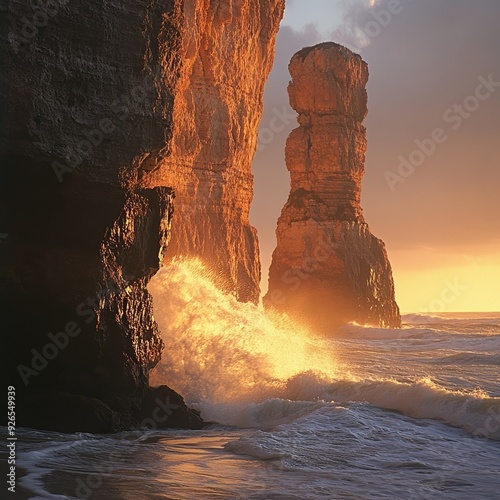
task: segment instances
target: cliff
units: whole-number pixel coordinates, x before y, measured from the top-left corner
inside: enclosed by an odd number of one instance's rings
[[[10,323],[6,339],[8,383],[16,388],[18,425],[73,431],[107,432],[139,425],[198,428],[203,425],[198,415],[185,407],[181,397],[166,387],[149,389],[148,374],[158,361],[164,347],[154,318],[147,283],[165,261],[172,220],[179,219],[171,253],[193,253],[225,263],[224,283],[243,300],[255,300],[259,273],[255,233],[248,223],[248,205],[252,194],[249,161],[255,145],[262,90],[272,59],[274,38],[283,9],[283,0],[229,2],[180,0],[107,2],[57,1],[35,11],[25,2],[15,0],[2,7],[0,93],[4,109],[0,137],[2,176],[1,262],[2,300]],[[179,209],[173,218],[174,189],[178,191]],[[209,256],[210,249],[218,246],[219,256]]]
[[[181,255],[198,257],[216,272],[218,283],[224,290],[235,294],[239,301],[258,302],[260,294],[260,267],[257,234],[249,222],[249,212],[253,194],[252,160],[256,147],[257,130],[262,112],[264,85],[274,59],[274,40],[284,7],[284,0],[217,2],[205,0],[196,2],[185,2],[186,34],[180,45],[180,57],[183,62],[175,88],[171,148],[168,155],[158,159],[145,183],[172,186],[176,194],[176,216],[173,221],[172,237],[166,259]]]
[[[277,243],[269,273],[269,290],[264,299],[266,307],[284,311],[321,331],[351,321],[366,324],[395,327],[400,325],[399,309],[395,301],[392,272],[383,242],[372,235],[364,219],[360,201],[366,146],[366,132],[362,124],[367,112],[367,96],[365,88],[368,78],[368,67],[361,57],[334,43],[326,43],[303,49],[293,56],[288,69],[292,77],[288,90],[291,105],[298,113],[299,127],[292,131],[286,143],[286,164],[291,176],[291,192],[279,219],[276,233]]]

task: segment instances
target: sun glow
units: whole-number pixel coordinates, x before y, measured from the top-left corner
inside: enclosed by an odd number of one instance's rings
[[[286,387],[290,379],[300,374],[308,373],[310,378],[320,377],[323,381],[336,373],[336,363],[326,345],[327,340],[311,335],[306,329],[295,324],[285,316],[270,316],[260,307],[247,303],[240,303],[233,297],[222,292],[215,286],[213,277],[199,260],[179,259],[170,264],[156,275],[149,288],[154,298],[155,317],[165,342],[165,348],[161,363],[152,374],[152,383],[164,383],[167,379],[170,385],[184,395],[188,401],[198,401],[202,399],[221,402],[263,399]]]
[[[405,312],[435,313],[444,312],[485,312],[500,311],[500,252],[478,253],[478,257],[441,252],[430,249],[423,250],[397,251],[390,253],[396,288],[396,298],[401,310]]]

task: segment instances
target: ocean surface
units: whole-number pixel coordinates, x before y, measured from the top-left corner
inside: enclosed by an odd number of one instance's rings
[[[211,499],[392,499],[396,500],[429,499],[500,499],[500,313],[403,315],[403,329],[383,329],[349,325],[320,338],[280,317],[270,318],[258,307],[239,303],[215,289],[214,280],[194,263],[180,263],[156,277],[151,287],[155,302],[155,315],[166,341],[164,360],[151,377],[155,383],[167,382],[214,424],[201,431],[141,430],[114,435],[66,434],[19,429],[17,435],[18,493],[10,498],[70,499],[81,498],[138,500],[143,499],[206,500]]]

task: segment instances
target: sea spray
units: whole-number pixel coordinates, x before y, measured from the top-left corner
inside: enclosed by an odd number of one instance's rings
[[[183,394],[188,402],[207,400],[219,403],[260,401],[283,393],[288,379],[301,373],[311,372],[325,381],[332,380],[338,369],[334,354],[326,339],[312,335],[306,328],[293,323],[284,315],[267,315],[262,308],[250,303],[240,303],[233,296],[223,293],[214,283],[215,279],[199,260],[177,259],[157,274],[148,288],[154,297],[154,310],[165,344],[162,361],[152,374],[152,383],[162,383],[166,381],[176,390]]]
[[[437,384],[429,377],[406,377],[401,381],[379,373],[375,378],[353,373],[349,364],[340,361],[335,351],[335,342],[315,335],[283,316],[268,316],[262,308],[249,303],[238,303],[235,298],[220,291],[214,283],[216,279],[198,260],[178,259],[157,274],[149,288],[154,297],[154,310],[165,344],[162,360],[150,376],[152,385],[166,383],[185,396],[188,403],[200,409],[206,419],[224,424],[245,427],[270,427],[292,421],[326,406],[356,401],[363,402],[418,418],[440,419],[453,426],[460,427],[477,436],[500,439],[500,424],[495,420],[500,413],[500,400],[480,391],[449,390]],[[350,325],[331,335],[336,338],[371,339],[387,342],[392,339],[411,341],[413,336],[426,337],[438,334],[438,330],[424,329],[383,330]],[[387,352],[387,362],[391,365],[391,353]]]

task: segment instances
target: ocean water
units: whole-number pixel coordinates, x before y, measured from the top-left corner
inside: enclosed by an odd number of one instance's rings
[[[152,375],[153,383],[167,382],[214,424],[201,431],[141,430],[108,436],[18,430],[18,494],[12,498],[179,499],[405,499],[500,499],[500,313],[405,315],[403,329],[382,329],[350,324],[321,338],[282,317],[269,317],[258,307],[240,303],[216,289],[216,277],[210,276],[198,262],[179,261],[158,274],[151,286],[157,319],[167,346],[162,362]]]

